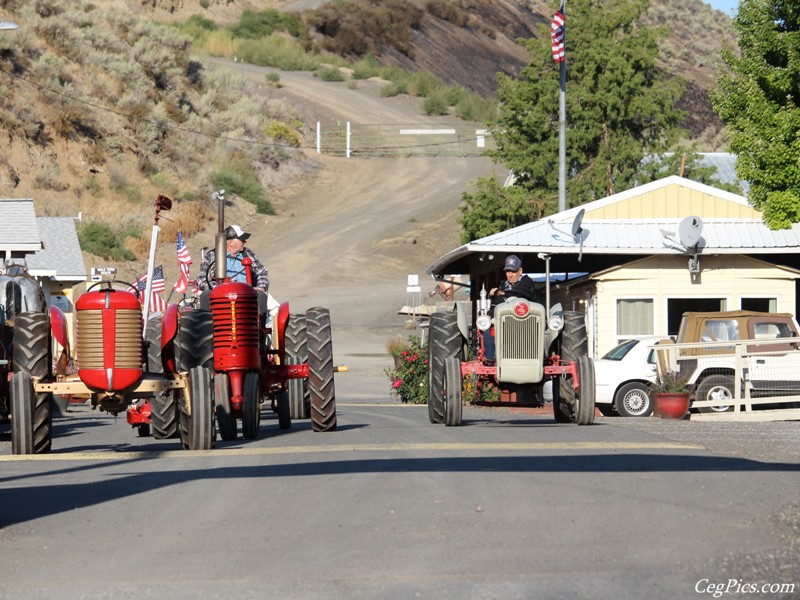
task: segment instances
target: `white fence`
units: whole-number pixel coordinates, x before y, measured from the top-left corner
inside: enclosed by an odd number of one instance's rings
[[[656,347],[660,373],[666,369],[677,371],[686,378],[692,393],[692,407],[702,412],[692,415],[692,419],[771,420],[800,420],[800,338],[767,339],[684,344],[661,344]]]
[[[463,126],[393,125],[378,125],[356,124],[349,122],[324,125],[317,121],[316,134],[316,148],[318,153],[350,158],[354,156],[374,157],[385,156],[480,156],[493,145],[489,130]]]

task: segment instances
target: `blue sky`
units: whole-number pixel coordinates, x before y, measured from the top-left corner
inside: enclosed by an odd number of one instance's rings
[[[738,0],[705,0],[706,3],[709,4],[714,8],[722,11],[731,17],[738,5]]]

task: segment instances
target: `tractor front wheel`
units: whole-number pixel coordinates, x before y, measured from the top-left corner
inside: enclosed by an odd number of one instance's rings
[[[12,346],[12,358],[15,372],[12,376],[11,397],[12,441],[12,453],[17,454],[45,453],[50,451],[52,444],[52,393],[34,393],[32,380],[36,377],[40,380],[49,378],[51,373],[50,326],[48,314],[42,313],[27,312],[16,315]],[[18,374],[27,374],[27,384],[21,378],[15,387],[12,380]],[[21,412],[22,418],[18,424],[15,409]],[[19,443],[15,443],[16,436],[23,436]]]
[[[428,411],[429,421],[434,424],[444,423],[446,417],[445,382],[446,378],[445,365],[448,359],[454,357],[460,357],[462,346],[462,337],[458,327],[457,316],[454,312],[436,312],[431,315],[429,326],[428,355]]]
[[[184,391],[184,396],[181,406],[182,411],[181,420],[185,427],[181,427],[181,436],[183,445],[190,450],[208,450],[215,446],[216,430],[213,415],[213,398],[211,398],[211,372],[207,367],[197,366],[189,369],[187,387]]]
[[[230,379],[228,373],[220,372],[215,375],[214,380],[214,388],[215,392],[214,396],[217,425],[221,439],[225,441],[232,441],[237,439],[237,427],[236,418],[233,412],[231,404]]]
[[[256,439],[257,437],[260,424],[260,398],[261,394],[260,383],[260,378],[257,372],[251,371],[246,373],[243,386],[242,425],[242,434],[245,439]]]
[[[450,357],[445,362],[445,424],[448,426],[457,426],[461,425],[462,419],[462,389],[463,379],[461,369],[461,360],[457,357]]]
[[[290,400],[289,393],[286,391],[282,391],[278,393],[277,400],[277,409],[279,421],[279,428],[285,430],[291,429],[291,423]]]
[[[577,367],[580,387],[576,399],[576,421],[578,425],[590,425],[594,423],[595,409],[595,370],[593,361],[588,355],[583,355],[578,360]]]
[[[316,307],[309,309],[306,314],[309,372],[308,384],[310,393],[312,430],[317,431],[332,431],[336,429],[336,411],[331,326],[329,309]]]

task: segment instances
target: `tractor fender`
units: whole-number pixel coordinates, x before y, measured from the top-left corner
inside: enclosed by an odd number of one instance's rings
[[[51,333],[61,347],[65,349],[69,352],[69,348],[68,327],[65,315],[59,307],[55,306],[51,306],[49,310]]]
[[[172,343],[177,333],[178,327],[178,304],[170,304],[162,316],[161,329],[162,327],[161,346],[162,350]]]
[[[284,339],[286,328],[290,313],[289,312],[289,303],[287,302],[280,303],[274,325],[274,338],[273,343],[277,342],[280,364],[285,364],[285,346]]]

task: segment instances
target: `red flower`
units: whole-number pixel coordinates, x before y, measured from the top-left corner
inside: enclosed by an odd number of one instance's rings
[[[402,383],[403,383],[402,379],[399,379],[393,382],[393,388],[397,389],[397,388],[401,387]]]

